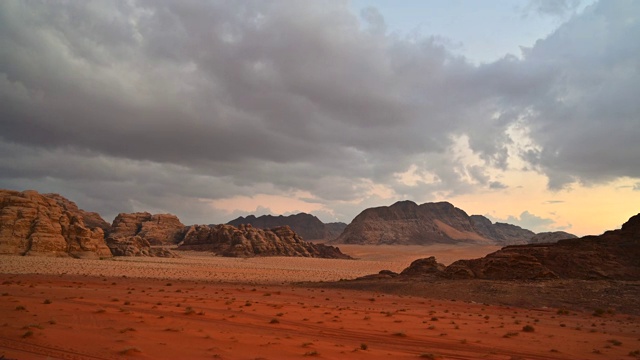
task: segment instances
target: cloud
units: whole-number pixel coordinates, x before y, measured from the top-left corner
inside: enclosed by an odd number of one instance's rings
[[[7,1],[0,4],[0,187],[61,192],[86,208],[108,214],[145,207],[177,213],[187,222],[227,222],[228,210],[211,208],[211,201],[260,194],[284,197],[299,193],[342,221],[350,221],[364,206],[409,197],[418,202],[488,189],[496,192],[508,186],[495,175],[510,168],[514,157],[549,177],[550,188],[559,189],[573,182],[596,183],[623,176],[640,177],[640,150],[636,145],[640,130],[637,124],[639,83],[638,2],[608,1],[591,6],[525,51],[522,58],[508,57],[479,67],[450,51],[437,35],[408,39],[385,33],[384,17],[373,7],[353,15],[345,2],[258,1],[254,2],[110,1],[53,3],[46,1]],[[516,125],[526,129],[532,146],[525,146],[509,132]],[[397,176],[411,170],[414,175],[408,184]],[[473,156],[459,156],[461,145]]]
[[[544,218],[533,214],[525,210],[519,216],[515,216],[511,215],[504,219],[495,219],[495,221],[507,223],[516,225],[521,227],[527,229],[531,230],[537,233],[542,232],[551,231],[555,231],[555,229],[559,229],[560,227],[554,226],[556,222],[550,218]],[[561,227],[561,228],[565,229],[567,227]]]
[[[530,0],[530,1],[527,7],[527,11],[533,11],[543,15],[556,16],[563,16],[568,13],[575,11],[580,4],[580,0]]]

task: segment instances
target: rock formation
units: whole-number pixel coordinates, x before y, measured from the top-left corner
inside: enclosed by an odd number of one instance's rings
[[[98,227],[102,229],[106,234],[109,230],[111,225],[101,217],[98,213],[94,212],[89,212],[78,208],[78,206],[73,202],[58,194],[52,193],[44,194],[44,196],[55,200],[59,206],[76,216],[82,217],[84,221],[86,227],[92,229]]]
[[[282,226],[288,226],[305,240],[309,241],[314,240],[332,240],[336,238],[340,235],[347,225],[343,223],[331,223],[325,224],[316,217],[312,215],[304,213],[294,214],[296,215],[282,216],[264,215],[257,217],[251,215],[244,217],[239,217],[226,224],[238,227],[238,226],[245,224],[251,225],[256,228],[267,229]]]
[[[560,231],[554,232],[545,232],[539,233],[533,236],[529,241],[530,244],[551,243],[558,242],[556,241],[567,239],[577,238],[577,236],[566,232]]]
[[[336,247],[310,243],[305,241],[288,226],[283,226],[270,229],[261,229],[248,225],[241,225],[237,227],[230,225],[195,225],[188,228],[184,236],[180,250],[189,250],[212,251],[221,256],[236,257],[275,256],[293,256],[347,259],[351,257],[344,254]]]
[[[486,217],[479,215],[471,215],[470,218],[472,226],[476,232],[486,238],[494,240],[499,245],[509,245],[524,244],[528,243],[529,239],[533,237],[535,233],[529,230],[511,224],[501,223],[493,223]]]
[[[118,238],[138,236],[147,241],[152,245],[172,245],[176,244],[181,240],[183,231],[185,227],[175,215],[169,214],[151,214],[147,212],[139,212],[137,213],[120,213],[114,220],[110,230],[107,234],[107,237]]]
[[[114,220],[106,239],[107,244],[115,256],[144,256],[167,257],[176,257],[175,253],[157,246],[174,245],[181,240],[183,231],[185,227],[175,215],[167,214],[152,214],[145,212],[139,212],[137,213],[121,213]]]
[[[130,236],[128,237],[111,237],[107,238],[107,243],[111,251],[114,256],[138,256],[161,257],[178,257],[175,253],[167,249],[160,247],[151,247],[149,241],[139,236]]]
[[[471,215],[447,202],[429,203],[418,205],[411,201],[401,201],[392,205],[366,209],[357,216],[334,242],[348,244],[372,244],[426,245],[440,243],[446,243],[450,244],[465,243],[506,245],[527,244],[536,233],[514,225],[503,223],[493,223],[486,217],[479,215]]]
[[[436,259],[423,259],[415,262],[401,273],[401,276],[419,276],[434,275],[447,278],[458,279],[525,280],[550,279],[556,278],[593,280],[597,279],[640,280],[640,213],[625,223],[620,230],[607,231],[603,235],[561,240],[556,243],[552,243],[509,246],[479,259],[457,261],[441,270],[433,265]]]
[[[26,191],[22,192],[7,190],[0,190],[0,254],[36,255],[41,256],[69,256],[81,258],[93,258],[112,257],[111,253],[105,243],[103,229],[99,226],[101,218],[91,215],[91,222],[95,227],[86,226],[83,218],[83,214],[91,214],[78,209],[76,204],[56,194],[42,195],[35,191]]]
[[[482,235],[476,231],[470,218],[464,211],[447,202],[427,203],[420,205],[410,201],[402,201],[389,206],[366,209],[357,216],[337,239],[334,243],[357,244],[395,244],[406,245],[413,244],[422,245],[440,243],[467,243],[490,244],[496,242],[486,235]]]

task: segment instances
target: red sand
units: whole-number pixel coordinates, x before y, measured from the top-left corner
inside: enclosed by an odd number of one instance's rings
[[[151,262],[166,279],[110,275],[99,276],[18,274],[25,271],[5,271],[0,278],[0,357],[20,359],[116,359],[120,358],[165,359],[217,358],[222,359],[298,359],[309,357],[328,359],[414,358],[461,359],[632,359],[629,353],[640,349],[640,324],[638,317],[618,314],[595,317],[590,313],[557,314],[557,309],[523,309],[348,290],[307,288],[284,284],[251,283],[223,282],[215,278],[207,280],[185,280],[165,275],[162,263]],[[136,275],[136,262],[93,261],[100,266],[114,265],[121,269],[133,264],[131,274]],[[31,260],[18,257],[0,257],[4,271],[18,259],[32,265]],[[70,264],[67,270],[84,263],[68,258],[54,264]],[[533,326],[534,332],[522,331],[526,325]],[[277,272],[261,269],[267,275]]]

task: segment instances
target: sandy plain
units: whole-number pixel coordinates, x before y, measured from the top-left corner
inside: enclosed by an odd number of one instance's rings
[[[412,359],[631,359],[640,357],[640,318],[636,315],[618,313],[594,315],[588,311],[565,309],[492,305],[453,299],[437,299],[427,296],[405,296],[376,291],[316,287],[294,284],[299,281],[328,281],[353,278],[385,269],[400,271],[416,258],[434,255],[442,262],[449,263],[457,259],[482,256],[496,249],[492,247],[393,247],[341,246],[342,250],[360,260],[339,260],[284,258],[231,259],[184,252],[181,259],[132,258],[112,260],[88,260],[0,256],[0,359],[201,359],[301,359],[312,357],[327,359]]]

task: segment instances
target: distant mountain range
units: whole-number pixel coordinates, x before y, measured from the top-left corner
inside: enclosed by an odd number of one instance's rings
[[[267,229],[280,226],[288,226],[303,238],[308,241],[328,240],[332,240],[338,237],[348,225],[340,222],[328,223],[324,223],[315,216],[305,213],[299,213],[294,215],[284,216],[263,215],[258,217],[251,215],[244,217],[239,217],[227,223],[229,225],[237,226],[247,224],[257,228]]]
[[[503,223],[493,223],[485,217],[480,215],[471,215],[447,202],[426,203],[419,205],[411,201],[399,201],[392,205],[366,209],[357,216],[334,242],[346,244],[382,244],[423,245],[443,243],[466,243],[508,245],[528,243],[536,234],[531,231],[514,225]],[[570,238],[576,236],[565,233],[559,238]]]

